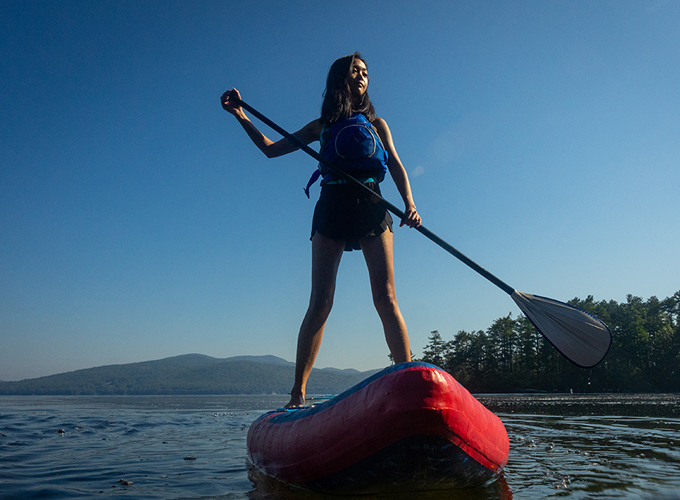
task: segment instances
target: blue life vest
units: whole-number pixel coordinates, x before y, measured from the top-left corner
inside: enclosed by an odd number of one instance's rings
[[[363,114],[358,114],[336,123],[330,127],[326,125],[322,127],[320,154],[336,166],[362,182],[381,182],[384,178],[387,171],[388,155],[377,133]],[[323,175],[321,185],[332,183],[345,183],[346,180],[335,174],[327,167],[320,162],[318,168],[311,177],[305,189],[305,193],[309,198],[309,188]]]

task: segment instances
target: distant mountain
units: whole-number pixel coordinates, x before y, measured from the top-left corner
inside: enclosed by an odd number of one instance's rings
[[[189,354],[152,361],[97,367],[19,381],[0,382],[0,395],[175,395],[198,394],[287,394],[292,386],[294,374],[294,363],[275,356],[239,356],[221,359],[199,354]],[[313,370],[308,383],[307,392],[311,394],[328,394],[341,392],[368,377],[379,370],[363,372],[351,369],[342,370],[331,368]]]
[[[271,355],[257,356],[245,355],[240,356],[236,356],[227,358],[223,358],[223,361],[248,361],[258,363],[277,365],[283,365],[294,366],[295,364],[282,358],[275,356]]]

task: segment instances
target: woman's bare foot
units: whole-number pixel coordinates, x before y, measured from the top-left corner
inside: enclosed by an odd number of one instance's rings
[[[305,402],[304,394],[300,393],[295,393],[291,392],[291,398],[288,404],[285,405],[286,408],[296,407],[300,407],[304,406]]]

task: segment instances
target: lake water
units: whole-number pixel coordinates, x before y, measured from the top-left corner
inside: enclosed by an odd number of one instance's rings
[[[1,396],[0,401],[0,499],[53,499],[121,497],[151,499],[187,499],[312,500],[326,497],[284,487],[249,470],[246,458],[246,436],[250,423],[263,412],[286,404],[285,396],[225,396],[89,397]],[[510,437],[510,460],[504,473],[494,484],[478,489],[408,494],[402,498],[428,500],[538,498],[680,498],[680,395],[482,395],[477,398],[502,418]]]

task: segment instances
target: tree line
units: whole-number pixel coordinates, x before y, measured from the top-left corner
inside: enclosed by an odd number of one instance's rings
[[[586,369],[576,366],[564,358],[534,327],[524,315],[514,318],[510,315],[498,319],[485,331],[460,331],[450,340],[445,340],[438,331],[432,331],[423,353],[422,360],[444,368],[469,390],[478,393],[527,391],[584,392],[680,392],[680,290],[672,296],[662,300],[654,296],[646,300],[630,295],[623,304],[612,300],[596,302],[591,295],[584,300],[575,298],[568,303],[600,318],[609,326],[613,336],[612,346],[604,360],[594,368]]]

